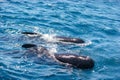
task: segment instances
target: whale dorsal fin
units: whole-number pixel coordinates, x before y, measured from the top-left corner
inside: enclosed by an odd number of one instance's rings
[[[28,48],[37,47],[37,45],[33,44],[23,44],[22,47],[24,48]]]
[[[35,35],[37,35],[37,33],[31,32],[20,32],[23,34]]]

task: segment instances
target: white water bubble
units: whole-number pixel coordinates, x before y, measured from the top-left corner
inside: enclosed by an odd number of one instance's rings
[[[56,42],[55,38],[53,37],[56,35],[52,34],[43,34],[42,38],[48,42]]]

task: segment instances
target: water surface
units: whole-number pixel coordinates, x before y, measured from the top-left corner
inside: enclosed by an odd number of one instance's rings
[[[118,0],[0,0],[0,79],[3,80],[39,80],[119,80],[120,78],[119,73],[120,75],[120,1]],[[40,61],[35,57],[29,56],[31,57],[25,57],[28,55],[24,55],[24,54],[26,50],[21,48],[21,45],[25,43],[32,43],[44,46],[51,50],[61,53],[65,52],[66,53],[72,53],[80,55],[84,55],[89,56],[94,59],[95,63],[95,67],[93,69],[89,70],[85,70],[69,68],[65,66],[62,66],[58,64],[48,64],[48,62]],[[87,44],[87,42],[92,42],[90,45],[84,46],[75,45],[57,44],[42,42],[38,39],[40,38],[31,39],[21,34],[22,31],[27,31],[36,32],[49,35],[66,36],[70,37],[81,38],[85,40]]]

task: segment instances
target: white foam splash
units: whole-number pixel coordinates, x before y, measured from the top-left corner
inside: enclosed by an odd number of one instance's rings
[[[42,38],[48,42],[56,42],[56,39],[54,38],[55,34],[50,34],[52,35],[48,34],[44,34],[43,33]]]
[[[35,33],[39,33],[39,27],[34,26],[34,31]]]
[[[50,49],[49,52],[52,53],[57,53],[57,49],[56,51],[57,48],[54,47]]]
[[[52,45],[53,47],[49,49],[49,54],[52,59],[60,64],[64,65],[68,65],[66,63],[60,62],[60,61],[56,59],[55,54],[56,52],[57,54],[57,45]]]
[[[30,35],[32,34],[27,34],[27,36],[32,37],[37,37],[39,35],[34,34]]]

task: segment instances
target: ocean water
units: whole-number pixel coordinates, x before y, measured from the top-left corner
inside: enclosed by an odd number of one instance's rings
[[[0,80],[120,80],[120,0],[0,0]],[[85,70],[77,69],[70,67],[54,63],[46,58],[43,60],[38,59],[38,57],[31,54],[21,47],[24,43],[31,43],[36,44],[39,46],[43,46],[50,50],[52,54],[59,52],[60,53],[71,53],[79,55],[83,55],[90,56],[95,61],[95,65],[93,69]],[[53,35],[70,37],[77,38],[81,38],[86,41],[87,45],[69,44],[62,44],[52,43],[46,40],[50,40]],[[21,34],[21,33],[26,31],[31,32],[36,32],[45,35],[46,41],[41,41],[39,37],[32,38]]]

